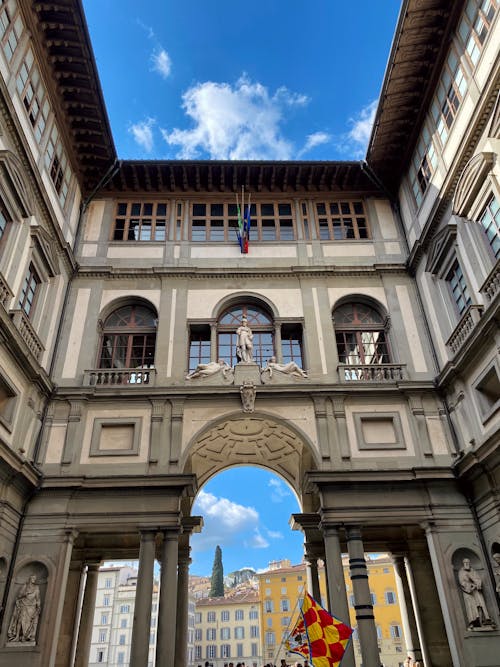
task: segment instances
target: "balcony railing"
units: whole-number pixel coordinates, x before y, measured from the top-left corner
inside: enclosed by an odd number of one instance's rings
[[[458,352],[466,341],[480,319],[484,308],[478,305],[470,305],[467,309],[446,344],[449,346],[454,354]]]
[[[404,380],[406,376],[406,365],[402,364],[393,364],[349,365],[342,364],[338,366],[339,379],[341,383],[352,382],[391,382]]]
[[[124,368],[120,369],[93,369],[84,371],[84,386],[127,386],[136,387],[140,385],[149,385],[151,386],[155,384],[156,372],[155,368],[133,368],[127,369]]]
[[[24,311],[20,309],[10,311],[10,315],[14,324],[18,330],[22,338],[35,358],[39,360],[44,348],[34,329]]]
[[[0,272],[0,303],[6,306],[8,302],[12,299],[13,295],[3,275]]]
[[[500,258],[486,279],[484,283],[480,289],[480,292],[484,294],[488,302],[492,301],[500,290]]]

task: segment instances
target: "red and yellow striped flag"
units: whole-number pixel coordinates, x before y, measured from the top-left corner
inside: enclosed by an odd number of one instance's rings
[[[315,601],[310,595],[306,594],[303,602],[301,611],[309,642],[310,661],[314,667],[338,667],[343,656],[353,631],[353,629],[336,618],[332,616]]]

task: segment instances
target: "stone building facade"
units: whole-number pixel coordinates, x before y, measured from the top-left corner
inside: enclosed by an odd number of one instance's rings
[[[329,608],[337,617],[349,616],[340,553],[348,552],[364,667],[380,667],[364,552],[388,552],[395,558],[409,613],[409,648],[430,667],[496,666],[499,633],[498,566],[500,547],[498,483],[499,363],[499,180],[498,153],[500,126],[497,0],[404,0],[365,162],[123,162],[116,157],[82,9],[79,0],[9,0],[0,6],[0,665],[66,666],[75,640],[79,666],[88,663],[99,562],[140,557],[130,664],[145,667],[148,659],[154,557],[162,561],[156,664],[184,666],[187,659],[189,538],[203,523],[190,512],[196,492],[212,475],[234,464],[260,465],[275,471],[293,487],[302,506],[292,525],[304,532],[306,558],[327,562]],[[252,229],[249,254],[241,254],[235,236],[235,194],[252,192]],[[237,363],[236,332],[246,316],[254,340],[244,335],[246,363]],[[78,615],[80,582],[87,572],[82,614]],[[352,649],[343,664],[354,666]]]

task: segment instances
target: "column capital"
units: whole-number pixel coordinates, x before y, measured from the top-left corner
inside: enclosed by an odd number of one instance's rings
[[[141,529],[139,530],[141,541],[142,542],[154,541],[155,540],[157,531],[156,530],[146,529]]]
[[[98,560],[100,561],[86,561],[85,564],[87,567],[87,572],[98,572],[101,566],[102,561]]]
[[[354,540],[361,540],[362,538],[362,533],[361,526],[357,525],[348,526],[350,525],[346,526],[345,527],[346,537],[347,541]]]

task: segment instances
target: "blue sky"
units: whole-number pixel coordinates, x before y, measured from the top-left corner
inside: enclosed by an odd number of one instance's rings
[[[83,0],[118,156],[125,159],[362,159],[399,11],[400,0],[362,0],[356,3],[336,0],[255,0],[246,3],[239,0],[151,0],[141,4],[130,0]]]
[[[83,0],[89,29],[118,156],[124,159],[296,159],[316,160],[363,159],[399,11],[400,0],[361,0],[357,3],[338,0],[181,0],[150,0],[140,3],[130,0]],[[267,471],[238,467],[216,476],[200,492],[193,512],[205,515],[205,531],[193,537],[193,574],[211,574],[215,545],[221,545],[225,572],[243,567],[266,568],[270,560],[288,558],[295,564],[302,558],[302,535],[288,529],[289,514],[300,510],[295,497],[284,483]]]

